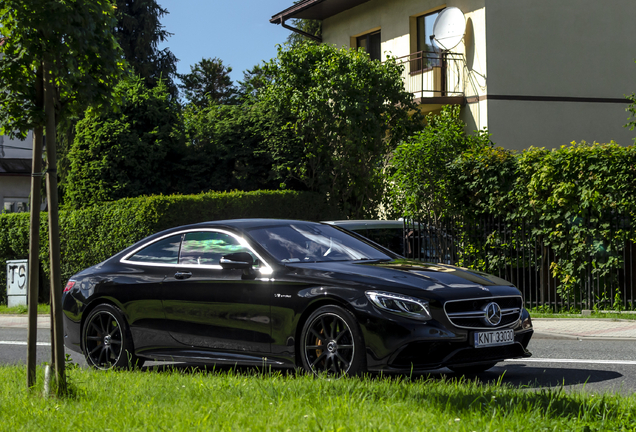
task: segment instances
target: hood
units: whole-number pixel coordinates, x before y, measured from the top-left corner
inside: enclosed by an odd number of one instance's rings
[[[379,289],[396,290],[402,292],[422,295],[421,290],[427,291],[426,297],[442,297],[446,299],[476,298],[507,295],[520,295],[519,290],[512,284],[498,277],[481,272],[464,268],[442,264],[423,263],[418,261],[400,259],[391,261],[353,261],[310,263],[300,263],[286,264],[287,268],[296,274],[314,278],[334,280],[334,284],[343,283],[361,285],[373,289]]]

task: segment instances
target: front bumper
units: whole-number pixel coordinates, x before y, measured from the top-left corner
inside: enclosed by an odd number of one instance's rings
[[[505,328],[514,330],[514,342],[510,344],[475,348],[471,342],[475,331],[484,331],[480,329],[469,329],[457,328],[438,314],[433,320],[423,323],[404,318],[397,318],[387,321],[386,316],[378,316],[375,311],[358,317],[367,349],[367,368],[371,371],[403,372],[432,370],[448,366],[465,366],[497,362],[507,359],[530,357],[531,353],[527,349],[528,345],[533,333],[531,320],[527,311],[523,309],[519,320],[508,326],[492,330],[499,330]]]
[[[435,369],[447,366],[461,366],[502,361],[506,359],[530,357],[531,353],[526,349],[533,332],[533,330],[515,334],[515,340],[514,344],[480,348],[476,348],[465,342],[458,342],[426,341],[410,343],[397,352],[380,370],[394,371],[427,370]]]

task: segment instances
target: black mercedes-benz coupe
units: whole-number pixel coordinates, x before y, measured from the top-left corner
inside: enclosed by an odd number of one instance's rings
[[[446,367],[458,372],[481,372],[504,359],[531,356],[526,349],[533,332],[530,316],[523,306],[522,294],[510,283],[490,275],[447,265],[410,261],[358,235],[327,224],[288,220],[247,219],[208,222],[170,229],[148,237],[103,262],[73,276],[64,289],[63,302],[66,347],[84,354],[89,364],[100,369],[141,365],[145,359],[176,361],[304,368],[307,372],[354,375],[367,371],[411,372]]]

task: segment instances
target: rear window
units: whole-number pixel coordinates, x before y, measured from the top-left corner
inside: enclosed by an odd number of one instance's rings
[[[179,252],[182,234],[178,234],[158,241],[140,250],[132,256],[127,259],[130,261],[147,263],[168,264],[178,264]]]

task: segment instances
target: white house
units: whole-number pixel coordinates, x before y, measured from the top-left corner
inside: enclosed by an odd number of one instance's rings
[[[435,111],[447,103],[461,104],[463,119],[471,130],[487,127],[495,144],[511,149],[523,149],[530,146],[555,148],[573,141],[604,142],[615,141],[623,145],[632,145],[636,133],[624,127],[628,117],[626,96],[636,92],[636,0],[447,0],[445,4],[437,0],[303,0],[274,15],[270,21],[295,30],[284,22],[291,18],[322,19],[322,43],[365,49],[374,58],[383,59],[388,55],[398,57],[405,67],[404,78],[406,88],[413,93],[423,112]],[[465,16],[466,27],[462,41],[442,58],[439,53],[431,53],[430,38],[436,15],[447,7],[458,7]]]
[[[34,140],[30,132],[25,140],[12,139],[7,136],[0,135],[0,199],[3,203],[2,212],[24,212],[28,210],[31,180],[32,141]]]

